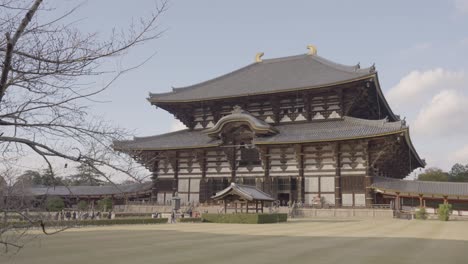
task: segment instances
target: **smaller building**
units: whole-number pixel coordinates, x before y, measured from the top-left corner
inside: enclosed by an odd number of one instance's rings
[[[226,214],[228,204],[230,203],[234,205],[234,209],[236,213],[238,212],[237,207],[240,203],[240,211],[242,214],[245,205],[246,214],[247,212],[248,214],[250,205],[255,205],[253,209],[257,214],[260,210],[263,213],[264,202],[272,202],[276,200],[270,195],[260,190],[253,186],[236,184],[237,183],[232,182],[228,187],[223,190],[218,192],[213,196],[211,198],[216,201],[217,200],[223,200],[224,204],[224,211]],[[259,209],[259,205],[261,206]]]
[[[419,207],[438,208],[439,204],[446,203],[452,204],[454,210],[461,211],[468,211],[468,183],[456,182],[415,181],[403,180],[381,177],[375,177],[372,186],[375,193],[375,199],[377,204],[393,204],[394,209],[399,210],[405,206],[414,207]]]
[[[41,206],[48,197],[59,197],[63,199],[67,207],[73,207],[80,201],[86,201],[91,207],[99,200],[106,198],[111,198],[114,205],[125,204],[128,202],[137,201],[141,202],[145,201],[149,201],[151,196],[152,182],[148,182],[144,183],[140,183],[119,185],[89,186],[35,186],[27,188],[24,190],[17,190],[9,196],[16,196],[29,197],[28,201],[21,199],[23,204],[27,202],[28,206],[37,207]],[[8,198],[4,195],[4,201]]]

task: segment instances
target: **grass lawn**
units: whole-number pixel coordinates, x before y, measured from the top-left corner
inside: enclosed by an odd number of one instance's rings
[[[375,263],[379,264],[390,263],[468,263],[468,222],[458,221],[450,222],[407,220],[306,219],[300,219],[286,223],[260,225],[195,223],[98,227],[91,227],[69,230],[53,236],[42,236],[28,243],[26,247],[16,255],[7,257],[0,257],[0,263],[54,264],[79,263],[100,263],[113,264],[128,263],[132,264],[149,263],[256,263],[287,263],[335,263],[358,264]]]

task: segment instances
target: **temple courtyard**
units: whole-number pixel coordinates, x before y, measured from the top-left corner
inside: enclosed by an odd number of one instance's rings
[[[349,264],[356,263],[466,263],[468,256],[468,221],[453,221],[449,222],[387,219],[308,219],[292,220],[288,223],[259,225],[237,224],[228,224],[188,223],[81,228],[68,230],[53,236],[42,236],[29,242],[16,256],[0,257],[0,263],[45,263],[49,264],[82,263],[129,263],[134,264],[145,263],[270,263],[345,263]]]

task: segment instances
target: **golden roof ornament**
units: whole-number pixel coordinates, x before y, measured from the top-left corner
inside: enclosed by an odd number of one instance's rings
[[[307,48],[309,50],[308,54],[311,55],[317,55],[317,48],[313,45],[308,45]]]
[[[261,59],[264,54],[264,52],[260,52],[256,54],[255,58],[255,62],[262,62],[262,59]]]

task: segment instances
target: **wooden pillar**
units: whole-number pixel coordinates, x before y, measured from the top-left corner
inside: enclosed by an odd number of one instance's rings
[[[188,181],[188,195],[187,200],[188,198],[188,203],[190,203],[190,200],[191,196],[190,198],[191,192],[191,178],[189,178]]]
[[[256,213],[258,213],[258,200],[256,200]]]
[[[250,212],[249,211],[249,203],[247,200],[246,205],[246,213]]]
[[[422,208],[424,207],[423,196],[423,194],[419,194],[419,207]]]
[[[157,201],[158,191],[158,180],[159,164],[159,160],[157,159],[155,159],[154,163],[153,161],[152,174],[152,187],[151,200],[154,201],[159,202]],[[128,199],[127,200],[128,202]]]
[[[269,147],[267,146],[259,146],[258,148],[264,172],[263,183],[263,191],[269,194],[272,194],[271,185],[271,180],[269,177],[270,160],[269,155]]]
[[[261,201],[261,211],[263,214],[264,210],[263,212],[264,206],[264,201]]]
[[[400,210],[400,193],[398,192],[396,192],[395,203],[395,210],[398,210],[396,211]]]
[[[373,191],[371,187],[373,182],[373,172],[371,167],[370,158],[370,149],[369,145],[370,141],[367,142],[366,150],[365,155],[366,153],[366,161],[367,165],[365,179],[364,177],[365,193],[365,204],[368,208],[372,207],[373,202]]]
[[[335,147],[335,197],[335,207],[341,207],[342,205],[341,181],[341,154],[340,143],[338,142]]]
[[[224,199],[224,211],[226,215],[227,213],[227,201],[228,200]]]
[[[235,212],[237,215],[237,202],[234,203],[235,207]]]
[[[297,165],[299,172],[299,177],[296,178],[296,183],[297,201],[299,202],[303,202],[303,186],[302,182],[304,177],[304,162],[303,145],[301,144],[297,144],[296,146],[295,144],[296,159]]]
[[[237,147],[232,147],[231,152],[231,157],[228,156],[228,158],[230,158],[231,172],[231,182],[235,182],[237,166],[236,167],[237,151]],[[236,142],[235,141],[233,145],[235,145],[238,143]]]

